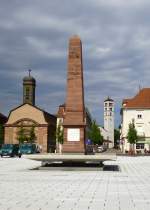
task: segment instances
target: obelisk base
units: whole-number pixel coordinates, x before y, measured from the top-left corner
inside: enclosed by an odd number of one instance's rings
[[[81,126],[83,127],[65,127],[64,125],[64,141],[62,151],[62,153],[85,153],[85,127]]]

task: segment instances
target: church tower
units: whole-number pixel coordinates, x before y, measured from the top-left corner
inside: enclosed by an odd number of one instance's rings
[[[23,103],[28,103],[34,106],[35,104],[35,93],[36,81],[31,75],[31,70],[29,70],[29,75],[24,77],[23,80]]]
[[[109,148],[113,148],[114,146],[114,101],[110,98],[108,97],[104,102],[104,128],[107,132],[107,140],[111,141],[111,143],[109,143]]]

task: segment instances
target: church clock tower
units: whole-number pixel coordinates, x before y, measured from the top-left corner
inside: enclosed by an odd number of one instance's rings
[[[109,142],[109,148],[113,148],[114,146],[114,100],[112,100],[112,99],[108,97],[104,102],[104,128],[107,132],[107,140],[111,142],[110,144]]]
[[[24,77],[23,80],[23,103],[27,103],[33,105],[34,107],[35,103],[35,93],[36,81],[31,75],[31,70],[29,70],[29,75]]]

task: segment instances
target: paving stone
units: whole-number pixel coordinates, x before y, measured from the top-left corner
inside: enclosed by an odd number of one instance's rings
[[[79,170],[73,171],[50,171],[28,170],[40,166],[40,162],[33,161],[22,158],[0,158],[0,210],[46,210],[50,209],[54,210],[58,209],[63,210],[63,209],[68,210],[99,210],[150,210],[150,200],[149,196],[150,188],[150,169],[149,165],[150,161],[150,157],[117,157],[115,165],[119,165],[120,171],[77,171]],[[114,163],[108,161],[104,163],[109,165]]]

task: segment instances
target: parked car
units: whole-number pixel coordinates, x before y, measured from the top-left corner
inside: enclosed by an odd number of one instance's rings
[[[19,145],[17,144],[3,144],[1,148],[0,153],[1,157],[6,156],[14,157],[14,156],[18,155],[18,153]]]
[[[107,147],[104,145],[99,146],[97,148],[98,152],[103,152],[107,150]]]
[[[37,147],[36,144],[28,143],[24,143],[26,144],[22,144],[19,146],[18,155],[20,158],[22,155],[23,154],[33,154],[38,153]]]
[[[1,145],[0,143],[0,155],[1,153],[2,143]]]

